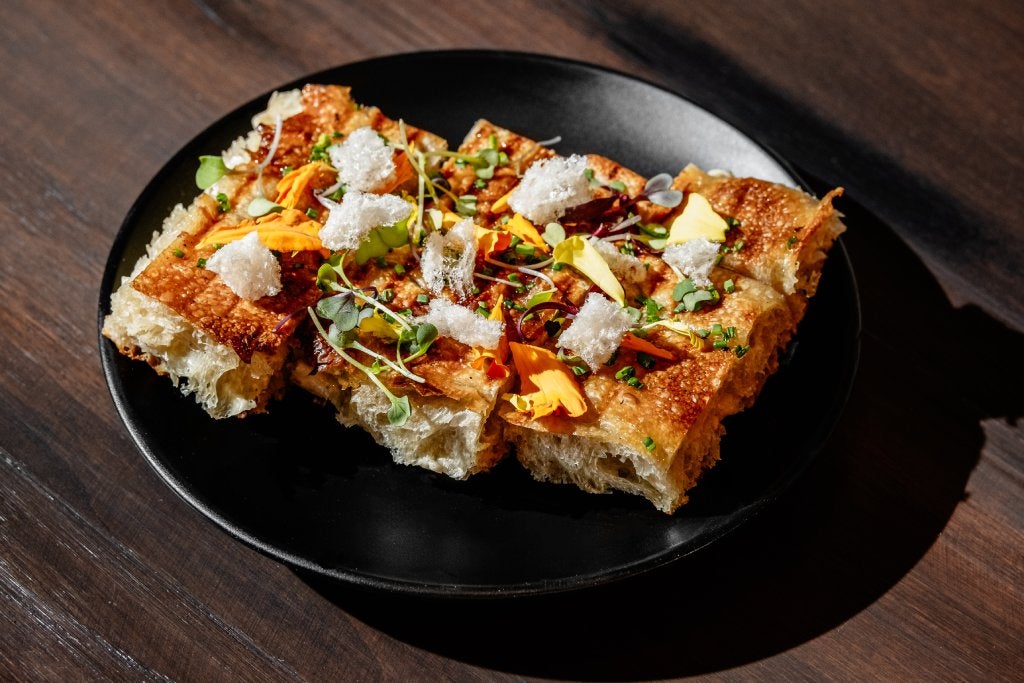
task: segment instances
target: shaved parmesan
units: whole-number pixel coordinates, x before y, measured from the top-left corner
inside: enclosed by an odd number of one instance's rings
[[[358,248],[373,228],[392,225],[408,217],[412,210],[411,204],[394,195],[377,195],[351,190],[346,192],[341,203],[333,206],[324,227],[318,233],[323,245],[331,250],[352,249]]]
[[[609,360],[620,344],[624,334],[632,327],[632,319],[623,307],[597,293],[590,293],[570,325],[558,338],[558,347],[570,350],[583,359],[592,370],[597,368]]]
[[[663,260],[681,277],[689,278],[698,286],[705,287],[711,284],[709,276],[716,263],[720,244],[701,238],[694,238],[683,244],[676,244],[667,246],[662,255]]]
[[[604,259],[615,275],[621,280],[633,283],[639,283],[645,280],[647,272],[642,261],[637,257],[623,253],[610,241],[593,238],[590,241],[598,252]]]
[[[338,180],[349,190],[355,189],[364,192],[370,192],[395,179],[396,169],[393,159],[392,149],[388,147],[375,130],[367,126],[357,129],[349,134],[342,143],[328,147],[328,153],[332,164],[338,171]]]
[[[460,300],[465,299],[473,288],[473,272],[476,256],[476,229],[471,219],[465,219],[454,225],[444,236],[438,231],[431,232],[425,241],[421,259],[422,272],[429,289],[436,294],[441,294],[447,285]]]
[[[431,300],[428,313],[417,320],[421,323],[426,322],[434,325],[441,336],[448,337],[468,346],[489,349],[496,349],[500,342],[504,326],[500,320],[487,318],[466,307],[451,302],[443,297]]]
[[[268,101],[267,109],[254,116],[251,121],[253,128],[257,128],[261,124],[269,126],[274,125],[278,118],[283,121],[304,111],[300,89],[295,89],[288,91],[272,93]]]
[[[258,233],[254,231],[242,238],[224,246],[215,252],[206,262],[206,269],[218,274],[224,282],[235,294],[244,299],[252,301],[265,296],[274,296],[281,291],[280,265],[276,257],[260,240]]]
[[[508,196],[508,206],[534,223],[541,225],[557,220],[570,208],[589,201],[593,196],[589,181],[585,175],[587,168],[587,159],[579,155],[573,155],[567,158],[559,157],[538,161],[529,167],[520,182]]]

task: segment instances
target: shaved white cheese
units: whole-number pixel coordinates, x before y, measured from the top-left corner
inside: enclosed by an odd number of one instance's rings
[[[591,237],[590,241],[617,277],[621,280],[634,283],[642,282],[646,279],[647,271],[642,261],[637,257],[622,253],[612,242]]]
[[[438,231],[431,232],[425,241],[421,261],[421,269],[428,288],[436,294],[440,294],[447,285],[457,296],[459,300],[466,299],[473,287],[473,272],[476,256],[475,227],[471,219],[465,219],[455,224],[444,236]]]
[[[558,339],[558,346],[571,351],[582,358],[593,371],[609,360],[620,344],[623,336],[632,326],[632,319],[623,307],[597,293],[590,293],[568,328],[562,332]]]
[[[667,246],[662,255],[663,260],[681,277],[690,278],[696,286],[705,287],[711,284],[709,275],[717,260],[719,244],[703,238],[693,238],[682,244],[675,244]]]
[[[222,158],[226,167],[233,170],[240,166],[251,163],[253,159],[253,154],[258,151],[261,141],[261,137],[258,131],[252,130],[245,136],[240,137],[233,141],[231,145],[222,153]]]
[[[227,286],[239,297],[252,301],[265,296],[274,296],[281,291],[280,263],[269,249],[262,243],[257,232],[253,231],[241,239],[230,243],[217,250],[206,262],[206,269],[218,274]]]
[[[347,189],[354,189],[365,192],[374,191],[386,183],[394,180],[396,169],[391,148],[387,146],[375,130],[369,127],[362,127],[350,133],[342,143],[328,147],[328,152],[332,165],[338,170],[338,181],[344,184]]]
[[[588,201],[592,198],[592,190],[585,174],[587,167],[587,159],[579,155],[573,155],[567,158],[559,157],[538,161],[528,168],[522,179],[509,196],[508,205],[516,212],[526,217],[535,224],[542,225],[557,220],[570,208]]]
[[[429,313],[416,319],[419,323],[427,322],[435,326],[441,336],[448,337],[468,346],[490,349],[496,349],[499,344],[504,326],[501,321],[489,319],[464,306],[453,303],[444,298],[430,300]]]
[[[351,190],[346,192],[341,203],[333,206],[325,224],[318,233],[322,244],[330,250],[357,249],[373,228],[395,224],[409,216],[412,210],[411,204],[394,195],[377,195]]]
[[[253,116],[251,122],[254,129],[261,125],[274,125],[278,118],[283,121],[302,112],[304,108],[301,97],[301,91],[298,89],[288,91],[272,93],[268,101],[267,109]]]

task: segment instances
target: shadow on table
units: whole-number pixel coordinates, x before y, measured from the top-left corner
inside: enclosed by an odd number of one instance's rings
[[[773,508],[705,551],[634,578],[580,592],[509,600],[464,601],[398,597],[304,577],[313,587],[350,614],[397,639],[444,656],[491,669],[541,677],[602,680],[672,677],[727,669],[783,652],[829,631],[873,603],[904,576],[928,550],[965,494],[965,485],[984,442],[979,420],[990,417],[1019,418],[1024,400],[1015,385],[1024,374],[1024,338],[973,306],[955,309],[919,258],[883,223],[848,198],[842,204],[852,229],[845,241],[858,276],[864,320],[861,367],[848,407],[828,446],[808,472]],[[793,419],[800,419],[800,405],[793,405]]]

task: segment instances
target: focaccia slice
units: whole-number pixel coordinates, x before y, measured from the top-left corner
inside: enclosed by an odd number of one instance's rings
[[[144,361],[195,398],[212,417],[222,418],[265,410],[267,402],[285,383],[283,368],[289,357],[287,341],[298,325],[294,315],[320,298],[315,276],[322,256],[318,250],[280,253],[282,292],[252,301],[240,298],[217,276],[203,267],[218,245],[202,243],[213,231],[237,225],[248,218],[246,209],[255,197],[276,197],[276,186],[285,170],[308,163],[315,147],[367,125],[397,143],[400,127],[374,107],[362,107],[352,100],[349,87],[308,85],[302,91],[274,94],[267,110],[253,118],[253,131],[235,141],[222,157],[234,169],[197,197],[188,208],[176,206],[133,270],[112,296],[110,315],[105,319],[103,331],[127,357]],[[314,179],[294,208],[297,213],[317,206],[316,217],[322,224],[328,213],[315,202],[312,191],[332,184],[329,174]],[[408,141],[428,150],[444,148],[443,138],[406,126]],[[394,190],[415,184],[415,177],[400,166]]]
[[[842,188],[832,190],[820,200],[798,189],[753,178],[739,178],[724,174],[711,175],[690,164],[674,179],[673,187],[687,193],[697,193],[705,197],[718,214],[734,218],[737,223],[727,232],[721,266],[769,284],[785,295],[797,321],[801,318],[808,299],[814,295],[828,251],[838,236],[845,230],[840,214],[832,205],[833,200],[842,194]]]
[[[671,353],[674,360],[655,358],[652,369],[646,369],[638,360],[636,351],[621,347],[612,363],[598,368],[581,382],[588,409],[580,418],[553,415],[534,420],[506,404],[498,413],[505,422],[505,435],[516,447],[517,458],[537,480],[574,484],[584,490],[597,493],[617,490],[646,497],[660,510],[670,514],[687,500],[687,492],[697,483],[702,473],[717,462],[724,418],[751,405],[777,363],[777,350],[794,327],[784,297],[766,284],[716,268],[712,281],[721,289],[726,279],[734,280],[734,290],[716,307],[679,316],[680,323],[699,332],[735,328],[725,350],[714,348],[714,333],[695,347],[692,339],[667,329],[653,328],[646,340]],[[667,277],[651,297],[659,301],[671,302],[672,279]],[[627,371],[641,382],[639,388],[622,381]]]

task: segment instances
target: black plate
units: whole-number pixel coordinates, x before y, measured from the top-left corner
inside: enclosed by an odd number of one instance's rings
[[[461,483],[420,469],[398,466],[361,431],[341,428],[330,413],[296,391],[264,416],[216,422],[142,363],[127,361],[101,336],[101,357],[111,393],[126,426],[145,457],[171,488],[232,535],[291,565],[342,580],[406,593],[487,596],[552,592],[601,583],[642,571],[697,551],[757,513],[799,475],[824,444],[841,411],[853,379],[859,347],[859,312],[852,268],[840,243],[828,263],[819,293],[801,326],[798,345],[752,409],[728,420],[722,461],[694,491],[691,502],[672,517],[656,511],[645,500],[625,495],[590,496],[571,487],[536,483],[510,459],[489,473]],[[561,135],[560,153],[596,152],[617,160],[643,174],[675,173],[687,162],[794,185],[794,178],[776,158],[732,127],[683,98],[635,78],[580,63],[532,55],[488,52],[446,52],[400,55],[352,64],[309,76],[281,90],[310,82],[350,84],[358,101],[379,105],[388,115],[443,135],[455,146],[479,116],[538,140]],[[100,291],[100,323],[108,311],[111,288],[127,273],[172,205],[192,199],[197,155],[218,152],[249,128],[249,120],[267,101],[263,95],[216,122],[177,153],[149,184],[128,214],[112,248]]]

